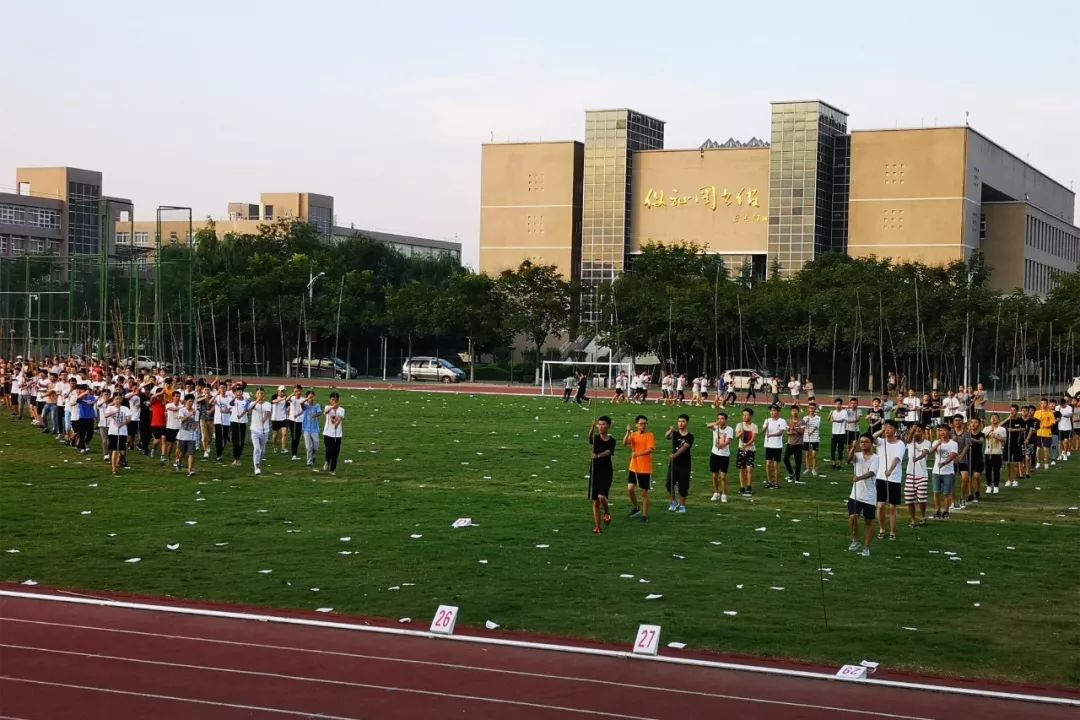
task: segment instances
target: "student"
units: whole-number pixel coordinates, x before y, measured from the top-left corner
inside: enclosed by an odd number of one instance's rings
[[[724,412],[720,412],[715,423],[710,423],[706,426],[713,431],[713,441],[710,453],[710,471],[712,476],[713,492],[710,501],[727,503],[728,476],[730,461],[730,450],[734,434],[734,429],[728,425],[728,415]]]
[[[787,386],[793,404],[797,405],[799,403],[802,389],[802,383],[798,380],[796,376],[791,376]]]
[[[612,404],[618,404],[626,402],[626,393],[628,386],[628,379],[625,371],[621,371],[614,381],[614,394],[611,400]]]
[[[661,384],[661,400],[658,400],[658,405],[661,401],[665,406],[672,404],[673,398],[674,378],[670,371],[662,375]]]
[[[745,400],[748,403],[752,401],[756,402],[756,390],[757,386],[760,381],[760,376],[756,371],[752,371],[748,379],[747,386],[747,392]]]
[[[796,405],[792,405],[787,431],[787,442],[783,454],[783,462],[788,475],[787,478],[788,482],[801,483],[804,448],[804,424],[800,417],[800,408]],[[791,461],[794,457],[794,471],[792,468]]]
[[[700,407],[708,404],[710,381],[707,374],[703,373],[701,377],[701,383],[700,387],[701,391],[698,406]]]
[[[883,424],[885,417],[885,413],[880,398],[873,398],[871,402],[871,406],[867,413],[866,418],[868,422],[868,433],[873,437],[878,436],[883,430]]]
[[[686,501],[690,486],[692,461],[691,451],[694,441],[694,435],[688,431],[689,415],[681,414],[677,419],[677,428],[671,427],[665,434],[665,438],[672,441],[672,452],[669,459],[669,468],[667,484],[667,488],[671,502],[668,510],[679,513],[686,513]]]
[[[936,427],[942,425],[942,399],[936,386],[937,381],[936,376],[933,381],[935,385],[924,403],[929,408],[930,418],[929,417],[930,424]]]
[[[588,435],[591,451],[588,494],[591,502],[594,526],[593,534],[601,534],[601,519],[605,525],[610,525],[611,519],[608,499],[613,478],[613,456],[616,446],[615,438],[609,434],[611,419],[605,414],[592,422]]]
[[[958,448],[958,454],[956,464],[956,470],[960,477],[960,482],[954,486],[953,509],[958,511],[966,509],[966,498],[970,489],[970,465],[971,437],[963,417],[958,413],[946,419],[951,423],[952,437]]]
[[[941,403],[941,409],[945,422],[951,422],[954,417],[961,412],[961,401],[950,388],[947,392]]]
[[[981,382],[977,384],[976,390],[972,393],[973,401],[973,415],[981,421],[985,421],[985,408],[987,396],[987,391]]]
[[[853,396],[849,398],[845,420],[845,426],[848,448],[855,447],[859,435],[860,417],[857,397]]]
[[[925,436],[926,432],[922,425],[916,424],[908,432],[906,440],[907,446],[907,478],[904,488],[904,498],[909,510],[910,522],[909,527],[913,528],[925,526],[928,497],[928,464],[927,459],[930,455],[932,444]]]
[[[128,435],[128,422],[130,418],[128,409],[122,405],[124,400],[123,394],[118,392],[112,399],[112,401],[103,411],[107,427],[107,446],[110,456],[112,475],[117,476],[121,467],[122,456],[126,449],[126,442]]]
[[[770,405],[780,405],[780,380],[774,376],[769,378],[769,387],[771,398]]]
[[[969,488],[966,503],[981,503],[981,488],[985,465],[985,455],[986,437],[982,428],[982,421],[978,418],[974,418],[968,422],[968,433],[970,441],[970,450],[968,455],[970,478]]]
[[[195,392],[195,407],[199,421],[199,435],[196,448],[202,450],[204,459],[209,459],[211,443],[214,433],[212,402],[210,387],[207,383],[200,379]]]
[[[226,382],[219,382],[217,393],[213,398],[214,416],[215,455],[217,463],[221,461],[225,445],[229,442],[233,399],[229,394]]]
[[[302,385],[296,384],[292,393],[287,400],[287,419],[291,441],[291,461],[299,460],[298,454],[299,446],[303,433],[304,399],[302,395]]]
[[[701,406],[701,376],[694,377],[691,387],[692,389],[692,397],[691,402],[693,406]]]
[[[1053,437],[1058,424],[1058,419],[1053,410],[1050,409],[1048,398],[1044,397],[1040,399],[1040,407],[1032,416],[1039,424],[1036,431],[1037,437],[1037,454],[1034,467],[1038,469],[1041,460],[1043,470],[1048,470],[1050,466],[1051,447],[1053,442]]]
[[[816,398],[814,385],[810,377],[805,377],[803,384],[803,389],[806,394],[808,404],[816,402]]]
[[[107,388],[102,388],[99,392],[98,398],[95,404],[95,416],[97,429],[102,442],[103,456],[103,461],[110,461],[111,455],[108,446],[109,442],[108,435],[108,429],[104,413],[105,409],[111,405],[112,401],[112,392]]]
[[[987,494],[999,494],[1000,490],[1001,472],[1003,461],[1008,443],[1008,430],[1001,425],[1000,417],[994,412],[990,417],[990,426],[985,433],[986,445],[986,473],[987,483],[986,490]]]
[[[842,461],[845,456],[845,448],[847,444],[847,411],[844,407],[841,398],[835,398],[834,409],[830,412],[831,434],[831,441],[830,456],[832,468],[836,471],[840,469]]]
[[[788,430],[788,422],[780,417],[780,406],[776,403],[770,407],[770,417],[765,420],[763,424],[764,441],[766,464],[766,477],[765,488],[770,489],[779,489],[779,468],[783,451],[784,437]]]
[[[578,374],[577,385],[577,391],[575,401],[579,406],[590,401],[586,394],[587,390],[587,377],[586,373],[582,372]]]
[[[640,403],[641,383],[641,374],[635,373],[629,378],[629,402],[637,404]]]
[[[899,438],[897,423],[892,419],[884,421],[876,444],[879,466],[875,488],[877,499],[878,539],[883,539],[887,520],[888,526],[888,540],[896,540],[897,507],[901,500],[905,443]]]
[[[735,404],[737,400],[733,377],[730,372],[724,372],[724,378],[727,389],[726,395],[722,402],[722,406],[725,406],[729,404]]]
[[[1058,425],[1059,449],[1059,457],[1063,462],[1068,460],[1071,454],[1073,433],[1073,422],[1074,410],[1071,399],[1067,398],[1061,398],[1056,409],[1059,418]]]
[[[1036,452],[1037,433],[1041,422],[1034,417],[1035,411],[1035,406],[1023,406],[1021,409],[1021,416],[1025,423],[1026,433],[1023,448],[1023,457],[1024,473],[1025,479],[1030,480],[1035,462]]]
[[[849,458],[854,464],[851,488],[848,501],[848,519],[851,541],[848,550],[855,552],[861,552],[862,556],[869,557],[873,534],[876,501],[876,481],[879,471],[880,461],[873,451],[871,437],[863,435],[859,440],[857,452],[853,444],[849,453]],[[864,520],[864,542],[860,545],[858,538],[858,522],[860,515]]]
[[[271,419],[272,434],[270,440],[270,447],[279,449],[282,454],[286,452],[288,423],[287,419],[287,408],[288,396],[285,385],[280,385],[270,401],[272,406]]]
[[[756,449],[756,441],[759,429],[757,425],[752,421],[754,411],[748,407],[743,409],[741,422],[736,425],[735,434],[738,440],[736,464],[739,472],[740,494],[752,497],[752,483]]]
[[[955,461],[959,453],[958,444],[951,439],[951,430],[947,427],[939,427],[938,432],[938,441],[932,445],[931,452],[934,457],[934,489],[935,519],[949,519],[955,478]]]
[[[325,454],[324,470],[335,476],[342,443],[343,431],[343,422],[345,415],[345,409],[340,406],[340,395],[336,392],[332,392],[329,397],[330,404],[325,413],[326,420],[324,428]]]
[[[811,400],[808,404],[807,415],[803,420],[803,443],[808,471],[812,477],[818,477],[818,465],[820,442],[821,417],[817,413],[817,403]]]
[[[95,405],[97,398],[86,384],[79,384],[77,392],[77,401],[78,405],[77,412],[77,446],[81,453],[85,454],[91,452],[91,443],[93,435],[93,425],[96,414]]]
[[[261,466],[266,450],[268,440],[273,423],[272,419],[275,406],[266,400],[265,390],[261,387],[256,390],[255,398],[248,411],[250,428],[253,450],[252,456],[255,476],[261,476]]]
[[[316,472],[315,463],[318,453],[320,432],[319,425],[319,419],[322,415],[322,406],[316,400],[315,390],[308,390],[303,403],[302,425],[304,445],[306,452],[306,465]]]
[[[189,392],[184,398],[183,403],[177,412],[179,422],[176,437],[177,448],[175,469],[179,471],[185,465],[188,477],[195,476],[194,465],[196,449],[196,436],[199,431],[200,421],[199,411],[196,405],[196,395]]]
[[[230,420],[230,433],[233,455],[233,466],[239,466],[246,440],[248,427],[250,404],[250,399],[246,397],[241,385],[234,386]]]
[[[564,380],[564,387],[563,402],[567,404],[570,400],[576,383],[576,378],[573,373],[566,376]]]
[[[904,418],[906,429],[910,432],[919,421],[919,412],[921,405],[920,399],[916,397],[914,389],[909,388],[906,397],[902,398],[899,404],[903,406],[905,411]]]
[[[183,404],[181,400],[181,391],[173,390],[167,396],[167,401],[165,406],[166,414],[166,424],[162,439],[162,462],[167,463],[176,452],[176,444],[180,426],[179,411]],[[179,467],[180,460],[177,455],[174,463]]]
[[[643,524],[648,522],[649,496],[653,463],[652,456],[656,447],[655,437],[648,429],[648,418],[639,414],[635,419],[636,429],[629,424],[622,443],[631,449],[627,489],[632,508],[629,517],[641,516]],[[639,509],[636,492],[637,488],[641,490],[642,502]]]

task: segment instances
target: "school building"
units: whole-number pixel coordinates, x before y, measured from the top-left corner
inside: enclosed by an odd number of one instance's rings
[[[821,253],[833,251],[937,264],[963,259],[981,249],[992,269],[992,284],[996,289],[1046,295],[1057,273],[1075,271],[1080,258],[1080,231],[1074,223],[1075,193],[969,126],[848,131],[848,114],[827,102],[817,100],[772,103],[768,139],[708,141],[692,149],[665,149],[664,121],[628,109],[586,110],[584,141],[482,144],[480,270],[494,274],[528,259],[557,266],[562,274],[591,290],[623,273],[644,244],[693,242],[722,257],[733,274],[747,269],[759,279],[776,270],[789,275]],[[583,317],[592,317],[586,291]]]

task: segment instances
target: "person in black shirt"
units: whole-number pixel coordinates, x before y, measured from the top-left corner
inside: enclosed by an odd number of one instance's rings
[[[1030,480],[1031,478],[1032,467],[1035,461],[1035,441],[1040,424],[1039,420],[1034,417],[1035,410],[1035,406],[1030,405],[1023,408],[1023,419],[1025,422],[1026,433],[1023,449],[1023,456],[1024,460],[1023,467],[1025,479]]]
[[[586,395],[587,387],[587,375],[584,373],[580,373],[578,378],[576,395],[575,400],[579,405],[590,400]]]
[[[931,423],[937,426],[943,424],[942,415],[942,398],[935,388],[931,393],[929,400],[931,419]]]
[[[689,491],[691,471],[691,450],[695,437],[688,431],[689,415],[683,414],[677,418],[677,428],[669,428],[665,436],[672,441],[672,452],[670,459],[667,483],[667,488],[671,502],[669,506],[670,511],[681,513],[686,513],[686,500]],[[676,501],[676,489],[679,494]]]
[[[1018,415],[1019,407],[1014,403],[1010,408],[1010,415],[1001,425],[1008,432],[1004,451],[1006,467],[1006,477],[1005,486],[1017,487],[1019,478],[1022,474],[1023,452],[1024,439],[1027,434],[1027,425],[1025,420]]]
[[[613,470],[612,457],[617,444],[614,438],[608,434],[611,422],[609,416],[601,416],[591,424],[588,439],[592,448],[589,479],[589,497],[593,504],[594,534],[601,534],[601,518],[606,526],[612,522],[608,504],[608,497],[613,478]]]
[[[872,437],[883,432],[884,414],[882,407],[880,398],[873,398],[872,405],[866,416],[869,426],[869,431]]]

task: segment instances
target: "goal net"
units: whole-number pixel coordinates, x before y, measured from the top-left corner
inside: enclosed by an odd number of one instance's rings
[[[631,360],[627,360],[619,362],[603,361],[544,360],[542,364],[541,381],[541,395],[558,394],[563,388],[563,383],[567,377],[572,375],[576,377],[577,373],[583,372],[587,375],[590,388],[599,387],[613,388],[615,379],[621,370],[625,370],[629,376],[633,374],[633,364]]]

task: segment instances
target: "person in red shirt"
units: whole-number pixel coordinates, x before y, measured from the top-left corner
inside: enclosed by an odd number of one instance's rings
[[[153,438],[151,442],[151,456],[153,453],[153,446],[159,447],[159,454],[164,452],[164,438],[166,426],[167,413],[166,413],[164,392],[162,388],[157,388],[151,397],[150,402],[150,412],[151,416],[150,425],[151,433]]]

